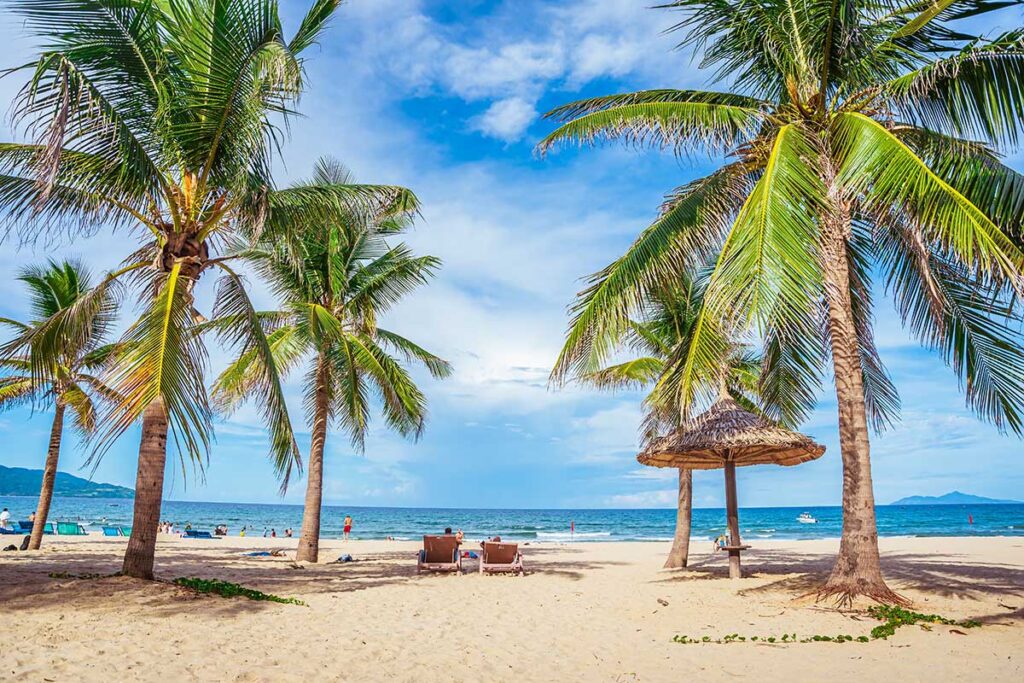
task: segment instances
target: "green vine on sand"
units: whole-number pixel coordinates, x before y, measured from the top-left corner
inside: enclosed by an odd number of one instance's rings
[[[965,628],[972,628],[980,626],[980,622],[969,620],[957,621],[933,614],[929,615],[910,611],[896,605],[877,605],[868,609],[868,614],[877,619],[886,622],[872,629],[871,634],[872,639],[885,639],[894,634],[896,629],[905,625],[913,625],[925,623],[937,623],[945,625],[958,626]]]
[[[923,628],[927,628],[926,624],[934,623],[965,628],[972,628],[980,626],[980,622],[972,620],[957,621],[937,615],[916,613],[894,605],[881,605],[868,608],[867,613],[871,616],[884,622],[871,630],[870,635],[852,636],[848,634],[826,635],[815,635],[799,639],[796,633],[779,636],[742,636],[736,633],[726,635],[716,639],[706,635],[699,638],[683,635],[673,636],[673,642],[681,644],[725,644],[739,642],[751,642],[775,644],[826,642],[841,644],[847,642],[867,643],[876,639],[885,639],[894,634],[896,629],[902,626],[919,625]]]
[[[196,577],[187,578],[183,577],[173,580],[174,584],[194,590],[201,593],[213,593],[225,597],[235,597],[240,596],[257,601],[270,601],[285,604],[306,605],[306,603],[296,598],[286,598],[252,589],[230,582],[213,579],[203,579]]]

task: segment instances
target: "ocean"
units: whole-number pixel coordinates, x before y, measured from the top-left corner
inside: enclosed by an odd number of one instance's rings
[[[463,530],[470,539],[496,535],[513,540],[550,542],[579,541],[663,541],[673,538],[676,511],[661,509],[551,509],[485,509],[324,506],[321,535],[326,538],[341,537],[343,518],[349,513],[354,519],[353,537],[365,539],[415,539],[424,534],[439,533],[446,527]],[[932,505],[924,506],[877,506],[878,531],[881,536],[1024,536],[1024,505]],[[219,524],[227,524],[230,535],[237,535],[244,525],[248,535],[260,536],[273,528],[279,536],[290,526],[297,536],[301,526],[302,506],[298,505],[164,501],[162,519],[172,520],[179,527],[187,523],[198,529],[210,529]],[[745,539],[805,539],[839,537],[841,530],[841,507],[803,507],[740,508],[741,535]],[[51,510],[50,521],[78,521],[91,531],[99,532],[103,524],[130,526],[132,519],[132,499],[55,498]],[[699,508],[693,510],[693,539],[713,538],[725,530],[725,509]],[[26,518],[36,505],[36,497],[0,497],[0,507],[10,508],[12,521]],[[812,525],[796,521],[798,516],[805,511],[818,521]]]

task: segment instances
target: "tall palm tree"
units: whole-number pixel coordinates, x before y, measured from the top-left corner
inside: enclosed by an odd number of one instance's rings
[[[995,148],[1016,144],[1024,123],[1024,39],[1018,30],[991,37],[970,35],[956,20],[1001,9],[1007,5],[979,0],[907,1],[903,0],[756,0],[678,0],[665,5],[681,13],[682,46],[703,50],[702,64],[732,91],[654,90],[582,100],[548,114],[564,124],[539,145],[543,151],[563,142],[592,143],[611,138],[688,153],[725,154],[720,169],[675,190],[661,215],[593,287],[579,316],[621,321],[639,292],[716,257],[680,392],[693,393],[699,373],[720,357],[722,335],[704,334],[720,323],[759,333],[767,345],[762,395],[790,395],[784,409],[797,419],[811,410],[829,355],[835,380],[843,472],[843,530],[838,558],[819,595],[847,602],[860,594],[882,601],[902,600],[886,586],[880,569],[869,453],[869,423],[881,426],[895,417],[899,401],[875,349],[872,332],[872,278],[880,275],[908,327],[927,345],[938,349],[959,377],[970,406],[982,417],[1019,434],[1024,430],[1024,361],[1016,300],[1024,290],[1021,218],[1024,213],[1024,178],[1001,163]]]
[[[576,320],[569,332],[569,339],[582,337],[588,340],[590,351],[585,356],[577,355],[575,364],[569,347],[561,354],[552,374],[553,382],[562,383],[569,372],[581,383],[608,390],[651,387],[650,392],[644,401],[646,415],[641,429],[643,441],[647,444],[678,426],[707,404],[707,400],[723,391],[750,410],[758,411],[757,394],[759,359],[742,345],[734,343],[726,347],[725,355],[714,371],[700,379],[701,398],[687,400],[679,395],[680,373],[684,370],[703,302],[706,282],[683,273],[679,279],[651,291],[639,312],[639,320],[628,319],[624,328],[616,330],[594,326],[592,320]],[[687,567],[692,521],[692,470],[679,468],[676,528],[672,547],[664,565],[668,570]],[[641,355],[605,366],[603,350],[627,348]],[[578,304],[585,307],[587,293],[583,291]],[[600,282],[600,273],[591,278],[592,282]]]
[[[116,314],[116,304],[110,296],[100,298],[96,314],[81,336],[64,345],[43,349],[32,343],[39,328],[79,302],[90,288],[90,274],[80,263],[66,261],[59,264],[51,260],[44,268],[35,266],[24,268],[18,278],[29,291],[32,320],[26,323],[0,317],[0,323],[14,330],[14,338],[0,347],[0,365],[6,372],[0,379],[0,410],[26,404],[38,407],[53,404],[54,415],[33,529],[28,549],[39,550],[48,517],[59,460],[66,411],[71,408],[74,426],[84,435],[90,435],[96,428],[97,403],[114,399],[114,393],[97,375],[111,356],[115,346],[103,343]],[[47,367],[46,373],[37,372],[39,367]]]
[[[101,296],[125,285],[142,291],[145,310],[124,336],[124,348],[107,379],[121,398],[101,415],[94,456],[99,457],[129,426],[142,419],[133,528],[124,559],[123,574],[152,579],[155,542],[162,498],[168,431],[182,459],[202,468],[212,435],[211,412],[205,386],[206,350],[196,328],[203,318],[193,308],[193,290],[205,271],[222,273],[218,310],[234,309],[238,337],[255,355],[268,356],[259,379],[266,399],[260,404],[271,437],[273,462],[284,482],[299,459],[276,369],[260,324],[228,256],[216,253],[229,239],[272,235],[288,241],[306,224],[348,214],[353,205],[414,207],[416,198],[404,188],[329,184],[276,189],[270,167],[283,135],[278,123],[290,116],[305,85],[304,53],[319,37],[340,0],[315,0],[292,37],[285,36],[274,0],[7,0],[44,47],[37,60],[13,70],[29,78],[14,104],[15,118],[37,141],[33,144],[0,144],[0,215],[28,241],[63,231],[84,236],[104,225],[129,229],[141,244],[121,268],[108,274],[90,294],[39,333],[43,341],[80,337]]]
[[[308,226],[300,240],[290,245],[269,239],[243,254],[275,291],[283,307],[278,311],[258,314],[267,324],[270,355],[280,372],[286,373],[306,361],[305,408],[312,435],[302,528],[297,553],[298,561],[318,561],[324,453],[329,425],[335,420],[347,431],[354,446],[362,451],[375,393],[388,426],[404,436],[419,437],[424,427],[427,400],[394,353],[421,364],[436,378],[448,377],[450,365],[402,336],[377,326],[378,318],[413,289],[428,282],[441,262],[433,256],[415,256],[405,244],[388,244],[388,238],[404,231],[410,223],[410,213],[353,211],[346,219]],[[260,377],[262,358],[246,351],[221,374],[214,387],[214,398],[227,411],[251,395],[262,398],[254,379]],[[318,162],[312,184],[345,184],[351,181],[348,172],[338,163],[325,159]],[[232,325],[230,308],[226,316],[213,319],[210,326]]]

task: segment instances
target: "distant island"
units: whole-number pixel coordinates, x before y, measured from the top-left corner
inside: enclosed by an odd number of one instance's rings
[[[902,498],[890,504],[893,505],[950,505],[973,504],[1024,504],[1020,501],[1013,500],[995,499],[963,493],[958,491],[954,491],[941,496],[913,496]]]
[[[133,489],[111,484],[93,482],[64,472],[58,472],[55,479],[54,495],[60,497],[99,498],[134,498]],[[43,474],[42,470],[13,467],[0,466],[0,496],[38,496]]]

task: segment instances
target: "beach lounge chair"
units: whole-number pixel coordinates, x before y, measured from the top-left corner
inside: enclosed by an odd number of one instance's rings
[[[87,535],[87,533],[81,524],[73,522],[57,522],[57,531],[58,535]]]
[[[193,529],[185,530],[185,538],[206,539],[214,539],[215,537],[208,531],[201,531]]]
[[[130,537],[132,532],[132,527],[128,526],[130,527],[120,527],[120,531],[122,536]]]
[[[417,572],[427,571],[436,572],[462,572],[461,559],[456,538],[452,535],[432,536],[424,535],[423,540],[424,548],[418,552]]]
[[[120,537],[123,535],[121,530],[119,527],[107,526],[102,527],[103,531],[103,535],[109,537]]]
[[[522,556],[518,549],[518,544],[485,541],[482,545],[482,553],[479,565],[480,573],[511,573],[524,574]]]
[[[20,521],[18,522],[20,533],[26,533],[31,534],[35,523],[31,521]],[[55,533],[55,531],[52,523],[47,522],[44,527],[43,535],[51,535]]]

